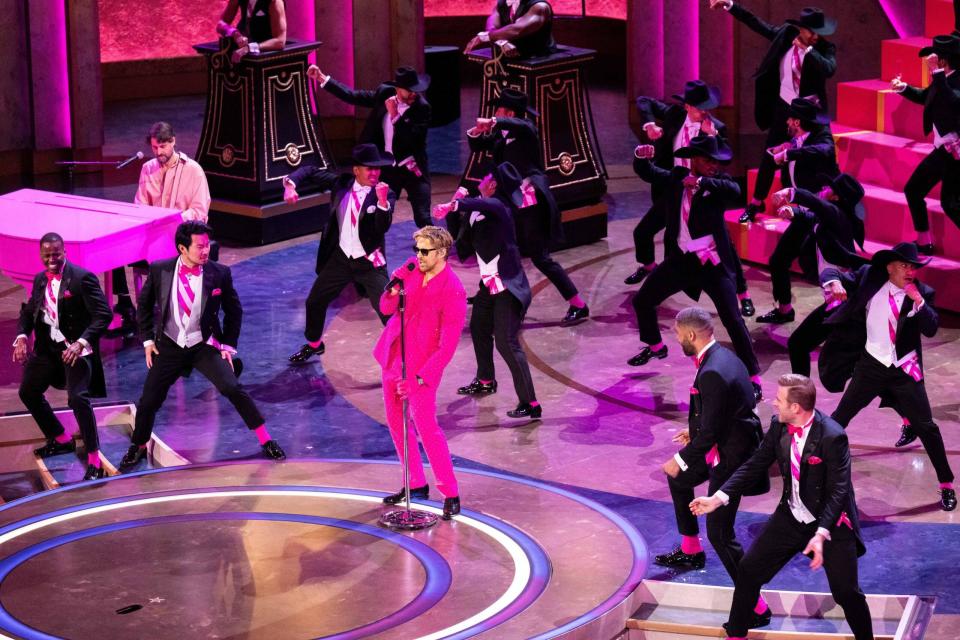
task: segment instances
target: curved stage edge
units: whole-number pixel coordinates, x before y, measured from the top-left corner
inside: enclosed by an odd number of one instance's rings
[[[288,462],[238,461],[159,469],[74,485],[30,496],[0,507],[0,637],[39,638],[78,637],[133,637],[149,629],[151,638],[213,637],[354,639],[361,638],[612,638],[623,632],[625,621],[638,606],[636,593],[647,567],[647,543],[627,521],[598,503],[539,482],[483,471],[458,469],[464,512],[452,520],[422,531],[399,533],[377,526],[383,496],[399,484],[400,466],[386,461],[314,459]],[[440,514],[440,503],[424,500],[415,507]]]

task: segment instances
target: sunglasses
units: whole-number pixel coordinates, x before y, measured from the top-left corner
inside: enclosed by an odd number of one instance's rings
[[[440,250],[440,248],[421,248],[413,245],[412,249],[414,253],[423,256],[429,256],[430,252]]]

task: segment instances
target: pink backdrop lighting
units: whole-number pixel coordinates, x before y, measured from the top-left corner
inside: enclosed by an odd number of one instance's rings
[[[424,0],[424,12],[426,17],[456,16],[471,15],[488,15],[495,4],[495,0]],[[626,0],[587,0],[586,7],[588,16],[622,19],[626,19]],[[580,15],[582,9],[581,0],[550,0],[555,12],[559,15]]]

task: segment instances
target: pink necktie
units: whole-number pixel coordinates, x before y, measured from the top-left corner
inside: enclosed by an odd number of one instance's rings
[[[798,445],[798,441],[796,437],[791,437],[791,470],[794,481],[799,482],[800,478],[800,454]]]
[[[888,318],[888,327],[891,344],[895,354],[897,330],[900,314],[900,310],[897,305],[893,293],[888,293],[888,300],[891,311],[891,315]],[[918,358],[915,354],[912,358],[900,365],[904,372],[911,376],[914,380],[918,382],[923,379],[922,369],[920,367]]]
[[[192,268],[188,268],[181,265],[178,274],[179,281],[177,289],[178,302],[181,313],[182,323],[184,327],[188,324],[192,311],[192,306],[195,299],[195,294],[192,287],[189,282],[188,275],[199,276],[199,266]]]
[[[802,64],[800,52],[800,47],[794,45],[793,49],[792,68],[792,79],[794,91],[799,95],[800,89],[800,84],[802,68]]]
[[[683,193],[681,205],[681,213],[684,224],[688,225],[693,194],[693,190],[690,188],[685,188]]]
[[[52,284],[53,280],[60,280],[60,276],[48,276],[48,283],[46,288],[45,303],[46,309],[50,319],[56,322],[57,316],[57,299],[53,292]]]
[[[680,144],[678,148],[688,147],[691,139],[691,129],[693,125],[685,125],[681,131]],[[679,165],[688,168],[691,166],[691,160],[687,158],[678,159]]]
[[[353,226],[357,226],[358,221],[356,212],[360,209],[361,205],[357,191],[353,191],[352,194],[353,209],[351,211],[351,222]]]

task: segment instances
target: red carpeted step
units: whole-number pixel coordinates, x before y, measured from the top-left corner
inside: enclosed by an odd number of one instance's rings
[[[909,102],[890,89],[889,80],[862,80],[838,83],[837,122],[846,126],[874,131],[919,140],[926,140],[922,126],[922,106]]]
[[[913,85],[922,87],[927,85],[931,77],[924,61],[918,54],[923,47],[930,45],[930,38],[924,37],[911,37],[902,39],[884,40],[881,44],[881,80],[889,81],[899,74],[904,82]]]
[[[926,0],[925,5],[925,34],[928,39],[937,35],[950,33],[954,28],[954,12],[952,0]]]
[[[911,139],[865,130],[857,130],[839,126],[834,128],[838,164],[844,171],[853,175],[863,183],[897,190],[901,190],[920,161],[933,150],[932,144],[928,142],[919,142]],[[930,196],[939,198],[939,184]]]

